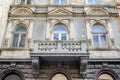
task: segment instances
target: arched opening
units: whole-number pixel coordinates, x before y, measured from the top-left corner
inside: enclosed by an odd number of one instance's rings
[[[107,38],[107,33],[106,35],[107,32],[104,26],[100,24],[95,24],[92,28],[93,41],[94,47],[95,48],[107,48],[108,47]]]
[[[17,70],[12,70],[6,69],[8,70],[4,70],[0,76],[0,80],[25,80],[24,77],[23,73],[21,71]]]
[[[20,76],[14,73],[15,74],[10,74],[4,77],[3,80],[22,80]]]
[[[14,29],[13,34],[12,47],[15,48],[24,48],[25,47],[25,43],[26,39],[27,31],[26,27],[23,25],[16,25],[18,26]]]
[[[115,79],[111,74],[105,73],[103,73],[99,75],[98,80],[115,80]]]
[[[62,73],[57,73],[53,75],[51,79],[52,80],[68,80],[68,78],[66,77],[67,76]]]
[[[54,29],[53,27],[52,36],[52,40],[68,40],[68,32],[66,27],[62,24],[59,24],[55,25]]]

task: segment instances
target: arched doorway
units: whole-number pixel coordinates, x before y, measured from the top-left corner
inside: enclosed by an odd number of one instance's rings
[[[68,80],[68,78],[66,77],[67,76],[62,73],[56,73],[58,74],[54,74],[51,79],[52,80]]]

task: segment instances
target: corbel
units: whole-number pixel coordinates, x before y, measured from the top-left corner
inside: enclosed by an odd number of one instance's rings
[[[58,62],[57,65],[58,69],[61,69],[63,67],[63,63],[62,62]]]
[[[39,57],[32,57],[32,65],[34,70],[34,74],[39,74],[40,65],[40,61]]]
[[[79,69],[80,72],[79,72],[82,77],[86,76],[85,75],[85,72],[87,68],[88,61],[88,57],[80,57],[79,60],[79,67],[80,71]]]

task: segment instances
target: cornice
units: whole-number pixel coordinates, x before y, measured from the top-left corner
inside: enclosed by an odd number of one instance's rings
[[[18,4],[20,5],[11,5],[11,8],[16,7],[31,7],[40,8],[44,7],[42,8],[47,7],[45,8],[50,7],[76,7],[80,8],[89,7],[107,7],[111,8],[112,7],[116,7],[116,5],[49,5],[51,4],[45,5],[36,5],[32,4],[22,5]]]

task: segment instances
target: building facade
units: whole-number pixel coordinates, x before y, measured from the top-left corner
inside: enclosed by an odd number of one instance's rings
[[[10,0],[8,1],[4,0],[0,0],[3,1],[0,5],[1,9],[3,13],[0,17],[1,24],[0,25],[0,80],[120,80],[120,27],[118,18],[119,18],[118,8],[115,0],[57,0]]]

